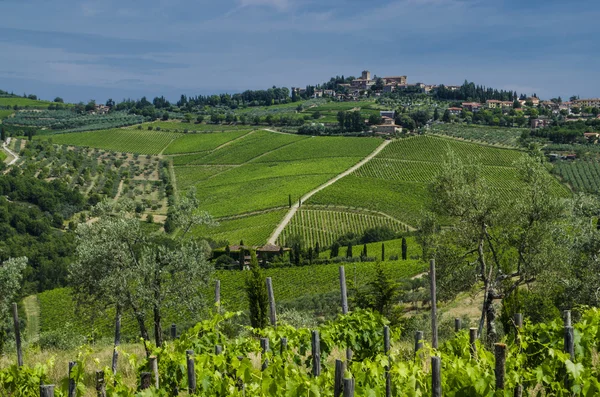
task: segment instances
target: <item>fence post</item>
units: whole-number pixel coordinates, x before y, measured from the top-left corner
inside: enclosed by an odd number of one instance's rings
[[[462,327],[461,320],[460,318],[455,318],[454,320],[454,324],[455,332],[459,332],[460,331]]]
[[[564,323],[565,327],[571,326],[572,325],[571,318],[571,311],[569,310],[565,310],[564,313]]]
[[[437,356],[431,356],[432,378],[432,397],[442,397],[441,378],[441,358]]]
[[[73,378],[72,380],[73,372],[73,368],[74,368],[76,364],[77,363],[72,361],[68,363],[68,372],[69,376],[68,389],[68,397],[75,397],[76,395],[75,382]]]
[[[272,280],[271,276],[266,278],[266,283],[269,301],[270,315],[270,319],[271,325],[275,327],[276,325],[276,310],[274,294],[273,289]]]
[[[341,298],[342,314],[347,314],[348,312],[348,304],[347,297],[346,282],[345,271],[344,266],[340,266],[339,269],[339,276],[341,292]]]
[[[345,378],[343,381],[343,397],[354,397],[354,391],[355,383],[354,378]]]
[[[40,385],[40,397],[54,397],[54,385]]]
[[[476,359],[477,359],[477,349],[476,345],[477,335],[477,328],[470,328],[469,333],[469,338],[470,350],[471,358]]]
[[[216,280],[215,285],[215,303],[217,307],[217,311],[219,311],[220,310],[221,294],[220,292],[221,288],[220,280]]]
[[[261,359],[262,360],[264,360],[261,367],[263,371],[268,367],[269,363],[268,359],[265,359],[264,357],[268,351],[269,349],[269,339],[267,338],[260,338],[260,344],[262,352]]]
[[[157,358],[156,356],[150,356],[149,359],[150,368],[152,372],[154,379],[154,384],[156,389],[160,388],[159,387],[159,376]]]
[[[505,373],[506,351],[506,345],[501,343],[494,344],[495,348],[495,368],[496,386],[496,390],[504,390],[505,384]]]
[[[12,312],[13,316],[14,328],[16,342],[17,358],[17,362],[19,367],[23,366],[23,360],[21,344],[20,327],[18,313],[18,308],[16,303],[12,303]]]
[[[187,361],[187,365],[188,385],[188,390],[189,394],[195,393],[196,389],[196,376],[195,371],[194,354],[194,350],[186,350]]]
[[[564,348],[566,353],[569,353],[571,361],[573,361],[573,363],[575,359],[574,346],[574,328],[571,326],[565,326],[564,329]]]
[[[518,329],[522,328],[523,324],[523,317],[522,313],[515,313],[514,318],[515,325],[517,329]]]
[[[432,347],[436,350],[438,347],[438,340],[437,317],[437,308],[436,287],[436,283],[435,260],[431,258],[430,263],[430,278],[431,300],[431,307],[432,337]]]
[[[283,337],[281,338],[280,351],[280,355],[283,355],[284,351],[288,350],[287,349],[287,338]]]
[[[384,338],[384,352],[389,358],[390,344],[390,331],[389,326],[384,326],[383,334]],[[386,397],[391,397],[391,379],[389,370],[391,366],[387,365],[385,367],[386,393]]]
[[[423,348],[423,331],[416,331],[415,336],[415,357],[416,359],[418,355],[420,350]]]
[[[320,360],[321,356],[320,351],[320,344],[319,331],[315,330],[311,333],[312,354],[313,374],[316,377],[320,375],[321,371],[321,364]]]
[[[97,371],[96,372],[96,383],[95,387],[96,389],[97,397],[106,397],[105,381],[104,377],[105,375],[103,370],[99,370]]]
[[[340,360],[339,359],[335,361],[335,366],[334,389],[334,397],[339,397],[342,393],[342,389],[344,370],[344,363]]]
[[[176,324],[171,324],[170,332],[172,341],[173,340],[175,340],[177,336],[177,329]]]
[[[121,330],[121,310],[120,306],[116,308],[115,322],[115,326],[114,345],[112,359],[112,363],[111,367],[113,374],[117,374],[118,356],[118,349],[117,349],[120,344]]]

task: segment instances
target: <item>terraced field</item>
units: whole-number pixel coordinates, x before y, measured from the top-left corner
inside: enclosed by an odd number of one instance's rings
[[[14,111],[12,110],[0,110],[0,120],[7,118],[13,114],[14,114]]]
[[[344,208],[330,208],[309,207],[307,208],[301,208],[284,230],[279,239],[279,244],[285,244],[289,236],[297,235],[302,236],[307,246],[315,247],[317,242],[322,247],[329,246],[339,237],[347,233],[352,232],[360,235],[367,229],[377,226],[386,226],[397,232],[406,231],[407,226],[393,219],[380,214],[362,210],[356,210]]]
[[[161,131],[155,131],[131,129],[111,129],[88,132],[61,134],[51,135],[52,143],[88,147],[124,152],[144,154],[158,154],[169,145],[172,141],[180,136],[179,134]],[[38,139],[48,139],[48,136],[43,136]]]
[[[497,127],[481,125],[455,124],[436,124],[431,127],[431,133],[443,135],[474,142],[481,142],[494,145],[518,147],[518,140],[521,136],[523,132],[529,132],[524,128],[515,128]]]
[[[387,146],[379,155],[355,172],[313,196],[307,204],[359,207],[382,212],[412,226],[416,225],[421,212],[429,203],[430,197],[427,191],[427,184],[432,181],[440,170],[449,150],[467,161],[472,158],[482,164],[482,171],[492,189],[500,196],[510,196],[518,186],[516,162],[525,153],[514,150],[496,148],[444,138],[428,136],[420,136],[396,141]],[[556,182],[555,189],[558,194],[568,194],[563,186]]]

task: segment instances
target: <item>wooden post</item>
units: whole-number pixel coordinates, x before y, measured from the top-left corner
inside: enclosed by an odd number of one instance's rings
[[[72,380],[73,372],[73,368],[74,368],[76,364],[77,363],[72,361],[68,363],[68,372],[69,376],[68,389],[68,397],[75,397],[76,395],[75,382],[73,378]]]
[[[95,388],[96,388],[97,397],[106,397],[105,380],[105,375],[103,370],[100,370],[96,371],[96,384]]]
[[[54,385],[40,385],[40,397],[54,397]]]
[[[522,313],[515,313],[514,318],[515,325],[517,329],[522,328],[523,324],[523,317]]]
[[[150,369],[152,372],[154,379],[154,384],[156,389],[160,388],[159,387],[159,377],[158,366],[157,357],[155,356],[150,356],[149,359]]]
[[[335,363],[334,389],[334,397],[340,397],[342,393],[342,389],[344,370],[344,363],[340,360],[336,360]]]
[[[477,349],[476,345],[477,335],[477,328],[470,328],[469,332],[469,336],[470,350],[471,358],[476,359],[477,359]]]
[[[140,389],[143,390],[150,388],[152,383],[151,380],[153,375],[149,372],[141,372],[140,377]]]
[[[494,344],[495,348],[495,368],[496,386],[496,390],[504,390],[505,384],[505,374],[506,352],[506,344],[498,343]]]
[[[270,315],[270,319],[271,325],[275,327],[276,325],[276,310],[275,301],[271,277],[267,277],[266,279],[266,283],[269,301]]]
[[[263,371],[268,367],[269,363],[268,359],[264,357],[267,352],[268,352],[269,348],[269,339],[267,338],[260,338],[260,344],[262,352],[261,359],[263,362],[261,367]]]
[[[344,266],[340,266],[339,269],[339,276],[341,292],[341,298],[342,314],[347,314],[348,312],[348,302],[347,297],[346,282],[345,271]]]
[[[384,352],[388,357],[389,360],[390,342],[390,333],[389,326],[384,326],[383,334],[384,338]],[[385,368],[386,391],[386,397],[391,397],[391,379],[389,369],[389,365],[386,365]]]
[[[523,395],[523,386],[519,384],[519,385],[516,386],[514,390],[514,397],[522,397]]]
[[[118,346],[120,345],[121,327],[121,308],[117,307],[116,311],[115,324],[114,346],[113,350],[112,363],[111,367],[113,374],[117,374],[118,356]]]
[[[173,340],[175,340],[177,336],[177,329],[176,324],[172,324],[171,327],[170,332],[172,341]]]
[[[570,358],[573,363],[575,359],[574,346],[574,328],[571,326],[565,326],[564,329],[564,348],[565,352],[570,354]]]
[[[220,310],[221,294],[220,292],[221,288],[220,280],[216,280],[215,285],[215,303],[217,307],[217,310]]]
[[[281,339],[280,350],[280,354],[283,355],[283,354],[287,349],[287,342],[288,344],[287,338],[283,337]]]
[[[431,357],[432,379],[432,397],[442,397],[441,378],[441,358],[437,356]]]
[[[17,362],[19,367],[23,366],[23,360],[21,344],[20,327],[18,313],[18,308],[16,303],[12,303],[12,310],[14,325],[14,329],[16,342],[17,358]]]
[[[571,326],[572,325],[571,320],[571,311],[569,310],[565,310],[564,313],[564,323],[565,327]]]
[[[196,390],[196,376],[195,371],[194,354],[194,350],[186,350],[187,361],[187,365],[188,385],[188,390],[189,394],[194,394]]]
[[[416,331],[415,336],[415,357],[416,359],[419,352],[423,347],[423,331]]]
[[[222,346],[220,345],[216,345],[215,348],[215,354],[218,355],[222,354]]]
[[[355,383],[353,378],[350,379],[346,378],[343,381],[343,397],[354,397],[354,391]]]
[[[321,373],[321,363],[320,344],[319,331],[315,330],[311,332],[311,344],[312,362],[313,376],[318,377]]]
[[[436,285],[435,260],[431,258],[430,263],[430,279],[431,301],[431,311],[432,333],[432,347],[437,350],[438,347],[438,340],[437,317],[437,308]]]
[[[460,318],[455,318],[454,320],[454,324],[455,332],[459,332],[460,331],[462,327],[461,320]]]

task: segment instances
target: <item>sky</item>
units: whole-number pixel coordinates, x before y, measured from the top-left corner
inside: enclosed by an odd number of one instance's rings
[[[274,85],[290,87],[321,83],[336,75],[357,76],[365,68],[378,76],[407,75],[409,83],[460,85],[466,79],[482,85],[547,98],[562,96],[600,97],[600,53],[598,44],[600,4],[597,0],[562,1],[548,0],[144,0],[69,1],[65,0],[0,0],[0,89],[19,94],[32,93],[49,100],[59,96],[70,102],[147,97],[164,96],[174,101],[182,94],[191,95],[240,92],[249,89],[265,89]]]

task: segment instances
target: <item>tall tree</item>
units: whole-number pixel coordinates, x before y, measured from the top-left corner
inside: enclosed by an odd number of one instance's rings
[[[245,282],[245,288],[249,306],[250,320],[252,327],[261,329],[266,327],[268,324],[268,295],[265,282],[265,278],[261,269],[259,266],[255,251],[251,251],[250,270]]]
[[[6,335],[5,330],[10,328],[10,309],[12,304],[18,295],[22,285],[23,273],[27,265],[27,257],[22,257],[20,258],[12,258],[0,264],[0,291],[3,291],[0,295],[0,352],[3,352],[3,347],[5,343]]]
[[[6,140],[6,132],[4,127],[2,125],[0,132],[0,141],[1,139],[4,143]]]

